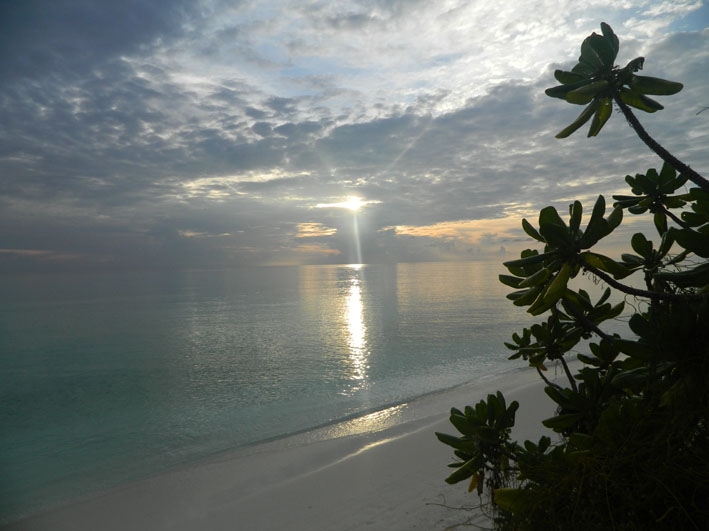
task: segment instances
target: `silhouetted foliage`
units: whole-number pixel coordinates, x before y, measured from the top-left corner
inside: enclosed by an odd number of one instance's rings
[[[546,394],[557,404],[556,414],[542,423],[557,435],[519,444],[509,438],[518,403],[507,404],[502,394],[490,395],[474,407],[451,410],[451,422],[461,435],[436,434],[442,442],[454,448],[456,458],[448,483],[470,480],[470,489],[486,495],[498,529],[586,529],[591,530],[706,529],[709,521],[709,208],[709,183],[655,142],[641,126],[630,107],[652,113],[664,107],[647,95],[672,95],[683,88],[680,83],[635,74],[645,63],[641,56],[622,68],[614,65],[620,43],[610,27],[603,22],[601,35],[594,33],[583,41],[579,63],[569,72],[554,72],[561,85],[547,90],[547,95],[586,106],[580,117],[556,136],[567,137],[591,119],[589,136],[597,135],[617,106],[643,141],[664,160],[662,167],[624,178],[630,188],[630,195],[616,195],[609,214],[604,197],[599,195],[585,224],[581,202],[571,203],[567,220],[552,206],[540,211],[537,226],[524,219],[521,227],[541,248],[522,251],[520,259],[504,263],[510,274],[500,276],[501,281],[515,290],[506,297],[542,320],[512,337],[506,345],[513,353],[510,359],[522,359],[535,368],[544,381]],[[633,234],[627,252],[615,259],[590,250],[620,225],[625,215],[651,215],[657,235]],[[621,315],[626,305],[609,303],[613,289],[638,301],[624,334],[604,332],[604,323]],[[597,301],[572,283],[582,272],[591,273],[609,286]],[[545,362],[560,362],[568,378],[565,386],[544,377]],[[566,359],[582,339],[590,339],[588,353],[576,355],[582,367],[573,373]],[[635,287],[624,279],[640,277],[643,287]]]

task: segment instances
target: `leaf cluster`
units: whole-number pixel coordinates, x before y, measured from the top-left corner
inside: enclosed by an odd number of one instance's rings
[[[561,300],[580,297],[569,292],[568,283],[583,269],[590,265],[608,273],[617,278],[622,278],[632,273],[624,265],[605,256],[588,250],[619,226],[623,216],[623,208],[615,208],[608,217],[604,217],[606,206],[604,196],[599,196],[594,205],[588,224],[582,229],[583,206],[576,200],[569,208],[569,222],[565,222],[553,206],[546,207],[539,213],[539,230],[532,226],[525,218],[522,222],[523,230],[531,237],[544,245],[543,253],[531,249],[523,251],[520,259],[504,262],[511,275],[501,275],[499,281],[517,290],[507,296],[516,306],[529,306],[528,312],[534,315],[539,315],[549,310]]]
[[[454,436],[441,433],[435,433],[440,441],[454,448],[454,453],[460,460],[450,465],[455,471],[445,480],[452,484],[471,478],[469,491],[476,489],[480,495],[487,475],[487,486],[492,489],[499,488],[509,480],[511,472],[509,457],[512,453],[514,445],[510,442],[510,431],[515,421],[515,415],[519,405],[515,400],[508,407],[502,394],[498,391],[496,395],[489,394],[486,400],[481,400],[474,408],[466,405],[464,412],[452,407],[449,420],[462,436]]]
[[[624,103],[632,107],[649,113],[653,113],[665,107],[648,95],[671,95],[680,91],[683,87],[681,83],[635,74],[644,67],[644,57],[638,57],[630,61],[622,69],[614,64],[619,51],[619,40],[609,25],[601,22],[601,35],[594,33],[585,39],[581,46],[581,54],[576,65],[569,71],[555,70],[554,77],[562,84],[546,90],[546,95],[564,100],[572,104],[587,105],[574,122],[557,134],[557,138],[566,138],[592,119],[588,137],[596,136],[611,116],[614,99],[618,98]]]

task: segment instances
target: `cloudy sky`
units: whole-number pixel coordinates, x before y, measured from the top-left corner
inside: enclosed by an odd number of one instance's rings
[[[702,0],[502,0],[495,2],[479,0],[150,0],[6,0],[0,3],[0,270],[157,267],[227,267],[243,265],[476,259],[512,255],[528,242],[519,225],[522,216],[535,220],[539,209],[550,204],[564,210],[577,197],[589,210],[597,194],[625,193],[623,176],[660,165],[619,116],[614,116],[595,140],[580,132],[563,141],[553,136],[575,118],[581,108],[545,96],[542,90],[556,84],[552,70],[575,65],[582,39],[607,21],[621,38],[620,64],[640,55],[647,57],[643,73],[682,82],[686,88],[677,96],[660,98],[667,109],[640,119],[659,141],[705,175],[709,166],[709,112],[699,112],[709,104],[709,8]]]

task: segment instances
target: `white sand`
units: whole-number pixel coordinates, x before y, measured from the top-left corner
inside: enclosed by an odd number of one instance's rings
[[[433,432],[456,433],[448,421],[448,409],[476,403],[491,392],[501,389],[509,402],[517,399],[521,404],[513,434],[516,438],[537,440],[544,431],[538,421],[553,414],[554,406],[543,392],[543,384],[532,369],[511,373],[419,399],[408,404],[340,425],[256,446],[129,485],[10,525],[6,530],[250,530],[441,530],[470,519],[484,526],[487,520],[481,515],[445,507],[476,506],[477,496],[466,492],[465,484],[447,485],[444,481],[450,470],[446,466],[452,459],[452,449],[438,442]]]

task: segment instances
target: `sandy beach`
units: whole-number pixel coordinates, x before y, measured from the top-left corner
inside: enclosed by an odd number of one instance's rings
[[[340,424],[243,449],[99,494],[6,526],[5,530],[61,531],[102,530],[374,530],[440,530],[471,520],[485,528],[486,519],[473,511],[462,511],[457,508],[477,505],[477,496],[467,493],[463,485],[450,486],[444,482],[453,451],[436,440],[435,431],[455,433],[447,418],[450,407],[474,404],[491,392],[502,389],[508,401],[519,400],[521,405],[513,435],[518,439],[538,439],[543,432],[539,421],[553,414],[554,405],[543,392],[543,384],[534,370],[518,370],[438,393]]]

